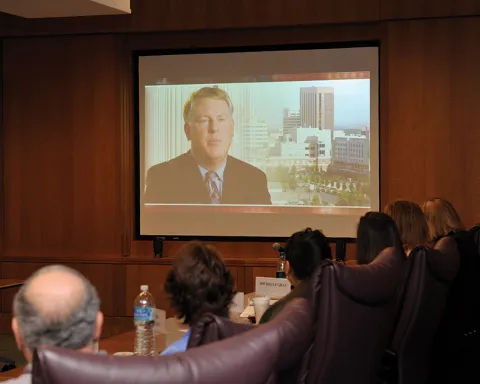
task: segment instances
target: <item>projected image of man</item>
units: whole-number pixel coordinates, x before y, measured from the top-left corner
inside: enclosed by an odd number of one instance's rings
[[[234,134],[233,106],[229,96],[225,91],[217,87],[204,87],[192,93],[183,109],[184,129],[187,138],[191,143],[191,148],[188,152],[168,161],[153,166],[148,170],[146,180],[145,203],[194,204],[231,204],[254,205],[271,205],[271,199],[267,186],[267,181],[265,173],[259,169],[238,159],[228,155]]]

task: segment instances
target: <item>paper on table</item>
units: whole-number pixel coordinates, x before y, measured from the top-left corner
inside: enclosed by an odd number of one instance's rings
[[[243,318],[253,317],[255,316],[255,312],[253,303],[250,303],[244,310],[241,314],[240,317]],[[270,300],[270,305],[272,305],[279,300]]]
[[[238,292],[234,297],[232,301],[232,303],[230,307],[230,312],[236,313],[240,313],[243,311],[244,305],[244,293],[242,292]]]
[[[166,326],[166,311],[159,309],[155,309],[155,320],[154,333],[157,334],[165,334],[167,333]]]

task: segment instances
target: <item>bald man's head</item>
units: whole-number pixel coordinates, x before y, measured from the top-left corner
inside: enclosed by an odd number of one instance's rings
[[[14,317],[12,325],[18,344],[31,351],[40,346],[50,345],[73,349],[81,349],[85,347],[98,337],[103,319],[99,311],[100,303],[96,290],[87,279],[78,272],[65,266],[55,265],[41,269],[31,276],[17,294],[14,300]]]

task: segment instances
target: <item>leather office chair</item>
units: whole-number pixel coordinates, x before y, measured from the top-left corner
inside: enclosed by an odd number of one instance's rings
[[[459,258],[457,254],[444,253],[421,246],[413,249],[407,260],[406,267],[406,277],[395,331],[389,349],[396,358],[392,360],[395,365],[392,370],[395,374],[390,378],[389,383],[410,384],[422,384],[426,383],[431,365],[433,341],[440,324],[446,305],[450,284],[457,274],[459,266]]]
[[[434,365],[429,378],[429,383],[447,383],[480,382],[480,374],[477,365],[480,360],[480,313],[480,257],[477,246],[472,237],[471,233],[464,231],[451,232],[448,236],[441,238],[433,247],[443,253],[458,254],[460,262],[459,270],[450,287],[446,306],[439,329],[435,337],[433,357]]]
[[[227,318],[217,316],[210,314],[205,314],[198,323],[191,328],[191,335],[189,341],[188,348],[192,348],[229,338],[257,327],[252,324],[242,324],[236,323]],[[276,381],[279,383],[291,384],[301,381],[304,361],[304,355],[300,354],[295,362],[290,367],[281,367],[278,372]],[[313,309],[310,304],[310,314],[313,320]],[[308,326],[307,324],[299,324],[298,326],[303,327]],[[310,330],[313,339],[313,327]]]
[[[313,298],[316,318],[314,342],[311,350],[307,358],[308,362],[305,374],[307,384],[334,384],[343,383],[370,384],[375,381],[384,350],[387,346],[394,328],[395,315],[398,302],[398,293],[403,276],[405,260],[403,254],[391,248],[387,248],[369,265],[346,265],[325,260],[312,276]]]
[[[477,247],[479,253],[480,255],[480,224],[478,224],[470,229],[469,232],[471,235]]]
[[[311,343],[312,317],[308,302],[304,299],[298,299],[291,302],[280,315],[270,322],[236,336],[214,343],[191,349],[185,352],[169,356],[153,357],[126,357],[93,355],[52,347],[39,348],[34,354],[33,369],[33,384],[83,384],[100,383],[132,384],[136,383],[149,384],[175,383],[180,384],[213,384],[217,383],[252,384],[275,383],[276,372],[290,366],[302,356]]]
[[[16,364],[14,360],[9,359],[5,357],[0,357],[0,371],[3,372],[4,372],[15,369],[16,368]]]

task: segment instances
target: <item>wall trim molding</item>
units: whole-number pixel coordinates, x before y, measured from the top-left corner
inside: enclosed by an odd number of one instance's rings
[[[136,209],[134,199],[133,189],[135,184],[134,175],[134,128],[133,115],[132,110],[133,106],[132,89],[132,65],[130,52],[126,49],[125,38],[122,36],[118,38],[118,59],[120,63],[120,130],[120,185],[121,217],[121,239],[122,255],[126,257],[130,256],[131,252],[133,229],[133,221],[134,213]]]
[[[111,264],[134,265],[162,265],[167,266],[172,264],[173,258],[169,257],[156,259],[136,259],[124,258],[117,255],[115,259],[105,257],[105,255],[89,255],[87,259],[84,255],[77,257],[54,257],[40,254],[38,255],[19,255],[15,257],[9,256],[2,256],[0,260],[0,264],[13,262],[18,264],[25,263],[32,263],[47,264],[51,263],[72,264]],[[232,267],[272,267],[276,266],[277,258],[225,258],[224,260],[226,265]]]

